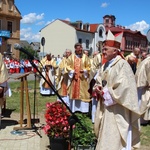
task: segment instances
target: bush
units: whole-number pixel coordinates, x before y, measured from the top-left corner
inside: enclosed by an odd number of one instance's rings
[[[96,144],[96,138],[92,128],[92,124],[91,119],[88,118],[86,114],[78,113],[76,113],[76,115],[80,121],[83,126],[83,127],[78,123],[75,124],[75,127],[73,131],[73,144],[75,147],[79,145],[88,146],[86,145],[95,146]],[[82,128],[84,127],[86,130],[86,131]]]

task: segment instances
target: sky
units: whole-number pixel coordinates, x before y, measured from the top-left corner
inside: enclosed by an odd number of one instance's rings
[[[79,20],[80,20],[84,23],[88,23],[92,24],[97,23],[103,23],[103,16],[108,15],[114,15],[116,18],[116,25],[120,25],[130,29],[132,30],[136,30],[141,31],[142,34],[146,35],[150,27],[150,15],[149,17],[150,9],[150,0],[15,0],[15,4],[19,10],[22,16],[20,28],[20,39],[22,40],[26,40],[30,43],[31,42],[39,42],[41,41],[40,32],[41,29],[53,21],[57,19],[70,20],[68,21],[75,22]]]

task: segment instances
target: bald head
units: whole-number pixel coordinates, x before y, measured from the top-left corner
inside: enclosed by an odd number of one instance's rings
[[[93,58],[100,52],[98,51],[94,51],[93,56]]]
[[[51,58],[51,53],[50,53],[46,55],[48,61],[49,60],[50,62]]]
[[[142,61],[143,60],[147,57],[148,53],[146,52],[142,52],[141,57]]]
[[[83,53],[88,56],[89,56],[89,51],[87,50],[83,50]]]
[[[136,57],[139,57],[140,53],[140,48],[136,48],[138,47],[134,48],[133,52]]]
[[[68,58],[72,53],[72,51],[70,49],[66,49],[65,54],[66,58]]]

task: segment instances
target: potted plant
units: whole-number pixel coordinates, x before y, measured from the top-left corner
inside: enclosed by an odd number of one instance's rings
[[[65,105],[59,101],[55,101],[57,102],[47,103],[46,106],[46,112],[45,114],[46,124],[43,128],[44,132],[46,133],[50,140],[50,144],[51,150],[66,150],[68,145],[69,138],[70,126],[68,122],[68,118],[69,118],[71,114],[70,113],[67,109]]]
[[[80,113],[76,113],[76,114],[80,121],[82,125],[82,126],[78,123],[75,124],[75,127],[73,131],[73,142],[72,140],[73,145],[75,148],[75,150],[94,150],[96,145],[96,137],[93,131],[91,119],[85,114]],[[83,128],[83,127],[86,129],[85,131]]]

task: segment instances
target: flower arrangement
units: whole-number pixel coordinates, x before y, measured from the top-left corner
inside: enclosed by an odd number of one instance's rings
[[[46,124],[43,128],[44,132],[51,138],[60,138],[58,137],[65,138],[69,138],[69,136],[70,126],[68,122],[68,118],[69,118],[71,114],[70,113],[67,109],[65,105],[59,101],[55,101],[57,102],[47,103],[46,106],[46,112],[45,114]]]

